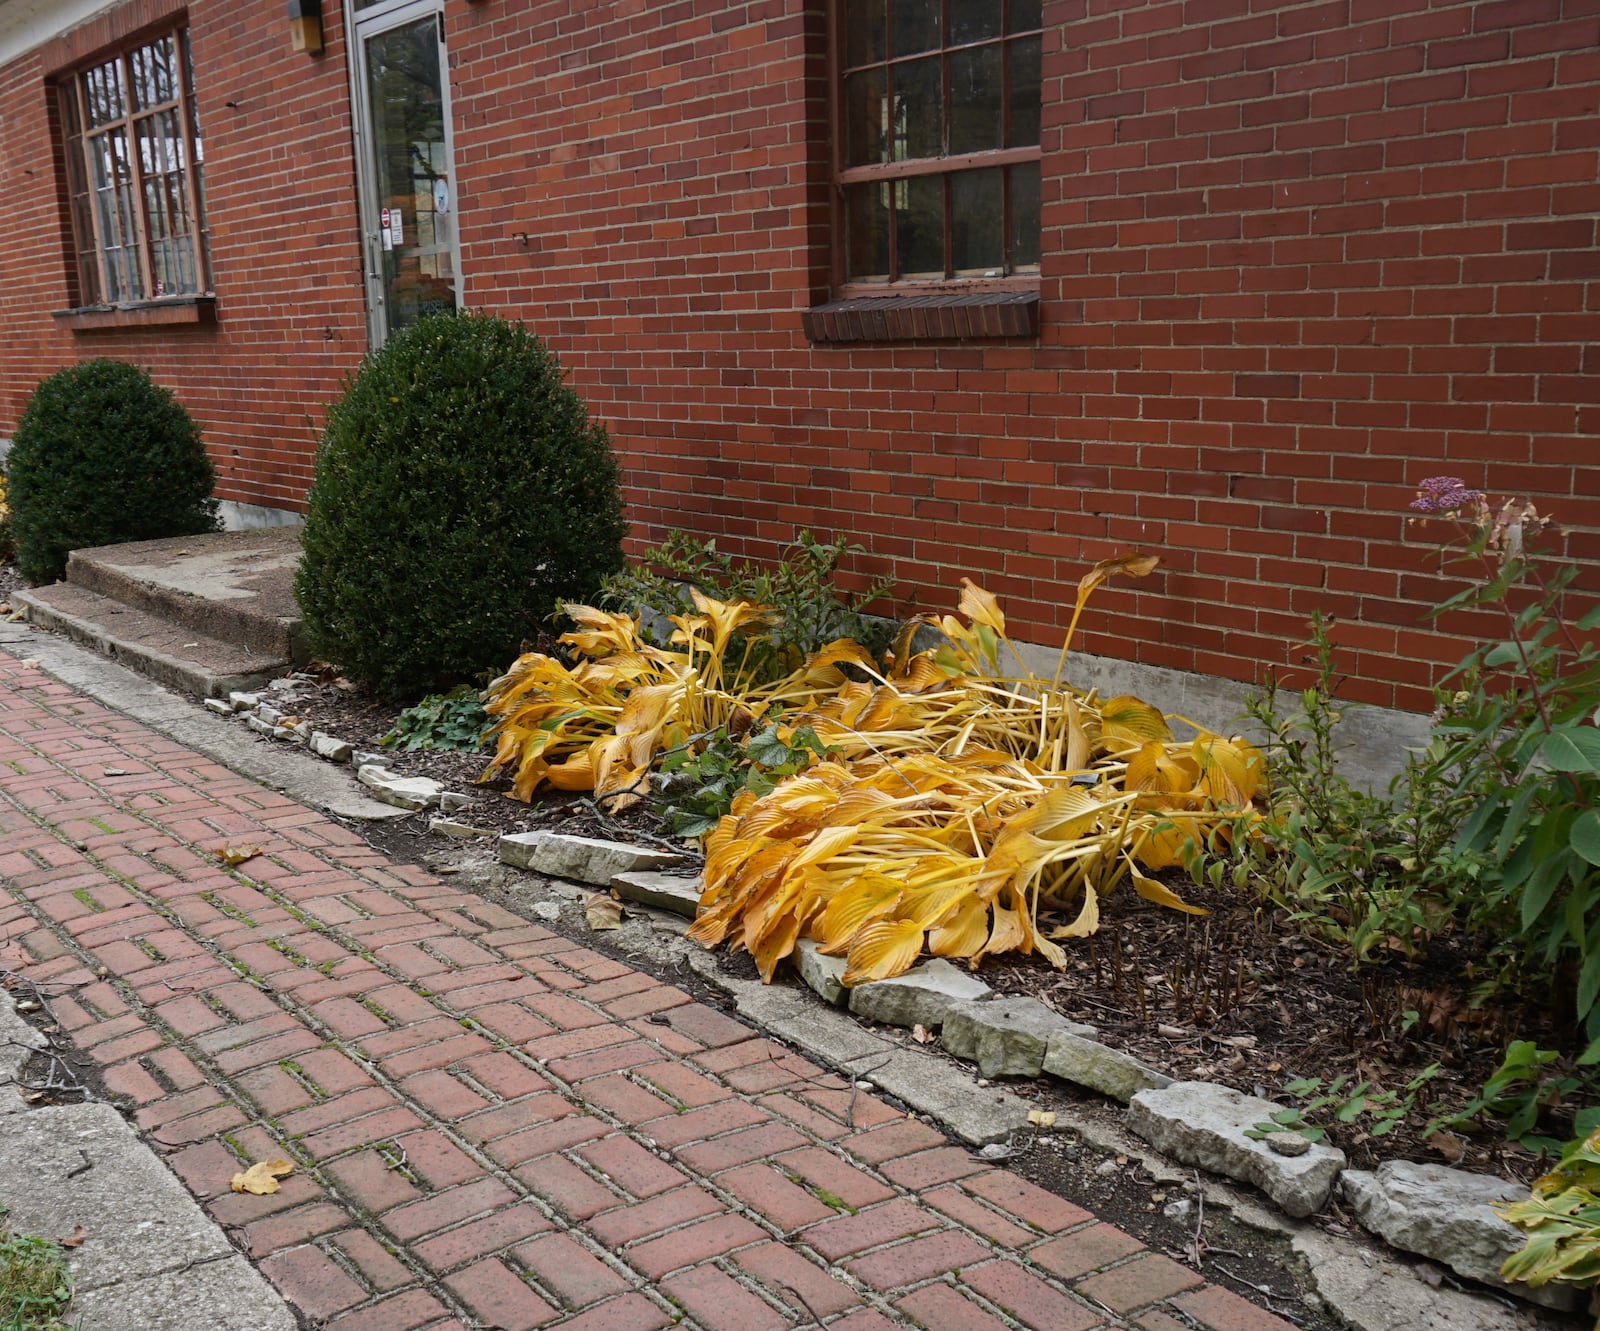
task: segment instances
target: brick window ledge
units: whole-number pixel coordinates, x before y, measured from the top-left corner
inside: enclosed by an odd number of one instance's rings
[[[812,342],[825,343],[1037,337],[1039,300],[1038,292],[996,292],[856,297],[832,301],[803,312],[803,330]]]
[[[95,306],[53,311],[51,316],[62,326],[75,331],[95,331],[160,325],[191,324],[216,324],[216,301],[214,296],[206,295],[138,302],[112,306]]]

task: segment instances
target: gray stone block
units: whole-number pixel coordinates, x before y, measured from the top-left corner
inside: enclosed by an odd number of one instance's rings
[[[941,1034],[941,1044],[951,1055],[975,1061],[984,1077],[1011,1076],[1032,1077],[1040,1074],[1050,1039],[1062,1033],[1094,1035],[1093,1028],[1074,1023],[1034,998],[1015,997],[983,1002],[963,1002],[952,1005],[946,1013]]]
[[[1552,1285],[1536,1289],[1520,1283],[1508,1285],[1499,1275],[1503,1261],[1523,1246],[1525,1235],[1493,1211],[1493,1204],[1525,1198],[1529,1190],[1523,1185],[1439,1165],[1387,1160],[1374,1171],[1345,1171],[1340,1180],[1341,1193],[1362,1225],[1394,1246],[1429,1258],[1472,1280],[1508,1289],[1527,1300],[1566,1310],[1576,1306],[1575,1292],[1568,1286]]]
[[[1091,1089],[1126,1103],[1139,1091],[1166,1087],[1172,1084],[1172,1078],[1146,1065],[1131,1055],[1081,1035],[1062,1030],[1050,1037],[1042,1064],[1042,1072]]]
[[[845,958],[821,954],[818,943],[811,939],[803,938],[797,941],[794,957],[799,974],[805,983],[825,1001],[834,1006],[844,1006],[849,1002],[850,991],[843,986],[842,979],[846,966]]]
[[[681,864],[682,857],[672,853],[645,849],[624,843],[545,831],[504,835],[499,841],[500,861],[535,872],[604,888],[610,888],[612,878],[618,874],[638,870],[661,870]]]
[[[1127,1112],[1127,1126],[1162,1152],[1183,1163],[1255,1185],[1291,1216],[1302,1219],[1324,1207],[1346,1160],[1343,1152],[1319,1142],[1300,1157],[1284,1157],[1270,1150],[1265,1142],[1246,1136],[1246,1131],[1284,1107],[1211,1082],[1176,1082],[1164,1088],[1141,1091],[1133,1097]]]
[[[623,899],[673,913],[692,920],[698,915],[702,884],[700,877],[649,870],[633,870],[612,875],[609,886]]]
[[[916,966],[898,977],[857,985],[850,992],[849,1006],[851,1011],[863,1018],[906,1027],[921,1025],[930,1029],[941,1024],[948,1009],[955,1003],[972,1001],[990,994],[989,986],[940,957]]]
[[[375,798],[400,808],[419,810],[435,806],[443,787],[439,782],[423,777],[410,778],[400,777],[381,767],[366,765],[358,769],[358,780],[372,791]]]

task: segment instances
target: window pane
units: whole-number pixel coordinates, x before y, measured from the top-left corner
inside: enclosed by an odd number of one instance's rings
[[[90,127],[98,126],[121,117],[124,113],[123,79],[121,61],[117,59],[87,71],[83,77]]]
[[[997,149],[1001,147],[1000,47],[994,44],[956,52],[949,57],[950,87],[950,152],[954,154]]]
[[[956,275],[1002,277],[1004,261],[1003,238],[1002,175],[1000,168],[957,172],[950,177],[951,197],[952,262]]]
[[[132,73],[135,110],[142,110],[177,98],[175,49],[173,39],[169,36],[131,52],[130,60]]]
[[[949,0],[949,45],[958,45],[1000,36],[1001,31],[1000,5],[994,0]]]
[[[903,160],[943,155],[944,150],[942,115],[941,58],[936,57],[893,66],[894,114],[892,160]]]
[[[940,45],[940,0],[892,0],[890,14],[893,56],[899,57],[937,49]]]
[[[1040,202],[1040,166],[1037,162],[1016,165],[1008,169],[1011,214],[1010,245],[1012,271],[1026,270],[1037,271],[1039,266],[1041,217]]]
[[[1037,145],[1040,141],[1041,52],[1039,36],[1007,42],[1010,106],[1010,118],[1007,146]]]
[[[946,275],[944,267],[944,176],[932,175],[911,178],[895,183],[897,268],[899,277],[913,279],[942,278]]]
[[[884,0],[854,0],[845,5],[845,38],[847,66],[853,67],[884,59],[886,47],[885,36],[886,9]]]
[[[880,66],[849,75],[845,81],[845,113],[847,125],[846,164],[851,165],[888,161],[888,107],[885,69]]]
[[[1011,0],[1007,28],[1007,32],[1019,32],[1037,30],[1042,27],[1041,0]]]
[[[889,199],[895,186],[891,183],[870,182],[848,186],[845,192],[846,220],[846,272],[849,280],[887,280],[889,273]]]

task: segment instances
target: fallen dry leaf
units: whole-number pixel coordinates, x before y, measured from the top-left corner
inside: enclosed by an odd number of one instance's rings
[[[935,1039],[934,1034],[921,1024],[917,1024],[912,1027],[911,1035],[914,1041],[920,1044],[928,1044]]]
[[[70,1235],[55,1240],[62,1248],[73,1249],[81,1247],[86,1240],[87,1232],[82,1225],[76,1225]]]
[[[214,852],[223,863],[230,866],[236,866],[262,854],[261,848],[257,845],[245,843],[236,844],[230,843],[217,848]]]
[[[1427,1144],[1450,1164],[1458,1163],[1465,1155],[1465,1145],[1460,1137],[1450,1132],[1439,1130],[1426,1137]]]
[[[590,928],[595,931],[613,930],[621,926],[623,915],[622,903],[608,895],[596,893],[585,900],[584,913]]]
[[[1050,1111],[1030,1110],[1027,1116],[1028,1122],[1036,1127],[1045,1128],[1054,1127],[1056,1120],[1056,1112]]]
[[[230,1180],[230,1187],[234,1192],[258,1195],[269,1195],[279,1191],[280,1186],[277,1180],[292,1173],[294,1167],[292,1163],[284,1160],[274,1160],[252,1164],[246,1171],[234,1175]]]

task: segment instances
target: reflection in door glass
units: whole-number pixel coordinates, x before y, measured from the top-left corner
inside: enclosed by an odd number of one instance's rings
[[[431,17],[378,34],[366,42],[368,92],[377,196],[375,200],[388,330],[395,331],[428,313],[457,307],[457,285],[453,259],[453,185],[449,177],[436,19]]]

